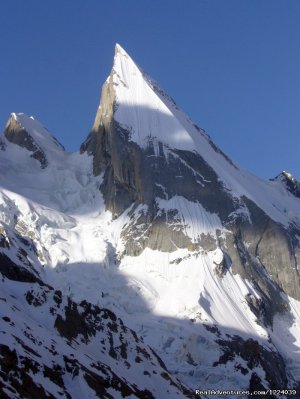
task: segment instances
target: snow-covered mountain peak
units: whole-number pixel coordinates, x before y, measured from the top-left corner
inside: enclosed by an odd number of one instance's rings
[[[123,127],[130,132],[130,139],[142,147],[146,147],[150,140],[156,139],[174,148],[179,148],[194,151],[195,147],[193,139],[178,119],[174,114],[174,104],[169,100],[167,96],[163,96],[163,91],[153,84],[148,77],[135,63],[129,55],[117,44],[111,77],[115,96],[116,111],[113,118]]]
[[[283,175],[290,180],[292,180],[293,182],[294,178],[293,175],[290,173],[286,171],[283,171],[282,174]]]
[[[32,115],[30,117],[23,113],[12,113],[11,116],[20,126],[26,130],[26,131],[42,148],[50,150],[64,150],[64,148],[50,132],[36,119]]]
[[[278,182],[284,186],[286,190],[293,194],[296,197],[300,198],[300,182],[290,173],[286,171],[283,171],[273,179],[270,180],[273,181]]]
[[[124,56],[128,56],[127,52],[124,49],[119,43],[116,43],[115,46],[115,56],[120,55]]]
[[[128,71],[132,71],[136,72],[137,69],[138,71],[138,67],[133,60],[125,50],[117,43],[116,43],[115,47],[115,51],[112,70],[111,75],[115,74],[119,81],[122,81],[122,79],[126,79],[126,76]],[[116,78],[115,80],[114,78],[114,82],[118,83]]]
[[[14,144],[31,152],[31,157],[39,161],[42,168],[45,168],[48,164],[51,158],[57,154],[64,152],[64,148],[50,132],[37,120],[32,117],[30,117],[23,113],[12,113],[5,127],[4,133],[4,137],[7,142]]]

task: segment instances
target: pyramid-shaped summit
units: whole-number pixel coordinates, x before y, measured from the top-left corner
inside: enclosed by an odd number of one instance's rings
[[[142,147],[147,146],[149,139],[153,138],[162,142],[172,147],[184,149],[192,151],[196,149],[193,135],[197,136],[199,132],[193,131],[187,131],[183,122],[187,119],[185,115],[179,115],[178,110],[175,105],[163,91],[147,76],[143,72],[121,46],[116,45],[116,49],[112,71],[110,78],[114,86],[115,100],[117,109],[114,115],[115,120],[121,125],[129,128],[131,135],[131,140],[135,142]]]

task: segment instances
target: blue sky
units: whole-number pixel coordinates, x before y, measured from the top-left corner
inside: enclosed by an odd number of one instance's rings
[[[300,179],[299,149],[300,144],[300,1],[295,0],[92,0],[7,0],[0,3],[0,123],[2,131],[11,112],[24,112],[37,118],[60,140],[67,150],[77,150],[87,135],[92,124],[99,101],[101,86],[111,69],[115,42],[119,42],[139,65],[145,70],[174,98],[177,103],[196,123],[207,131],[215,142],[239,165],[264,178],[273,177],[282,170],[288,170]]]

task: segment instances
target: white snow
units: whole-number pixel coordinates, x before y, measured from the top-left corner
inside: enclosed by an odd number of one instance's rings
[[[218,215],[210,213],[204,209],[202,205],[198,202],[192,202],[181,196],[175,195],[171,199],[167,200],[159,198],[156,198],[156,202],[160,210],[164,210],[166,212],[168,221],[168,212],[174,210],[178,212],[178,219],[179,225],[184,227],[184,233],[193,240],[191,242],[197,242],[203,233],[205,235],[209,234],[216,238],[216,231],[219,230],[220,232],[224,229]]]
[[[135,281],[135,285],[143,288],[138,294],[148,306],[152,314],[185,319],[194,318],[196,314],[201,315],[200,320],[212,323],[231,329],[261,337],[266,337],[266,332],[255,322],[256,318],[249,309],[245,299],[245,295],[252,292],[249,288],[249,282],[245,283],[239,275],[234,275],[229,271],[223,278],[219,278],[214,271],[215,264],[222,261],[223,255],[220,249],[199,255],[195,253],[190,257],[186,257],[188,250],[178,250],[175,254],[163,253],[147,248],[139,257],[126,257],[121,261],[120,269],[128,281]],[[177,264],[171,261],[177,258],[183,258],[181,262]]]
[[[131,139],[143,147],[147,145],[149,138],[156,138],[161,141],[169,143],[172,147],[190,150],[194,149],[193,139],[173,115],[169,108],[157,95],[149,85],[142,73],[130,57],[121,47],[117,45],[112,76],[116,94],[116,99],[118,108],[114,116],[117,121],[131,132]]]
[[[287,365],[287,372],[293,376],[297,380],[299,380],[300,370],[300,302],[290,297],[287,297],[291,308],[291,313],[284,315],[279,315],[275,316],[273,330],[270,335],[271,335],[272,340],[280,351]]]

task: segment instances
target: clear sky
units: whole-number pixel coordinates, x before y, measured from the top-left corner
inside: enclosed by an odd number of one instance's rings
[[[0,4],[0,123],[2,131],[11,112],[23,112],[34,116],[50,130],[69,151],[77,150],[89,132],[99,103],[100,89],[111,69],[115,43],[119,42],[139,65],[147,72],[174,98],[177,103],[196,123],[207,131],[218,146],[241,166],[264,178],[273,177],[284,169],[300,178],[299,152],[300,148],[300,0],[48,0],[2,0]]]

